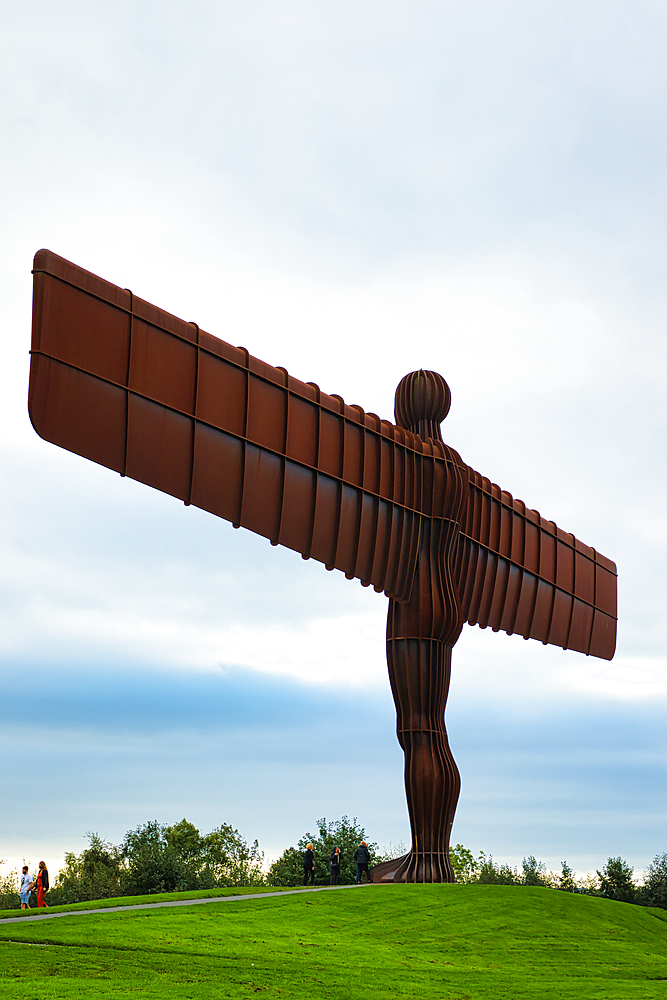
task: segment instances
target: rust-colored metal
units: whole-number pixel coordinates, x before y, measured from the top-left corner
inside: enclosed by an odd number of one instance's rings
[[[391,686],[397,710],[397,735],[405,756],[405,783],[413,842],[411,851],[392,874],[395,881],[426,882],[454,881],[449,856],[449,839],[460,788],[459,773],[450,750],[444,720],[445,707],[450,681],[452,649],[460,634],[464,620],[459,594],[453,577],[459,542],[459,527],[469,496],[469,471],[456,452],[441,441],[440,424],[449,410],[451,396],[445,380],[437,373],[421,371],[407,375],[397,387],[395,409],[397,425],[441,445],[446,460],[429,465],[421,489],[430,494],[429,507],[438,517],[423,518],[415,576],[409,600],[402,603],[390,598],[387,627],[387,659]]]
[[[386,653],[398,718],[397,730],[406,761],[406,786],[413,838],[410,855],[377,869],[374,877],[399,881],[452,881],[448,847],[460,779],[447,742],[444,718],[453,647],[465,621],[608,659],[614,656],[616,633],[616,565],[471,469],[441,440],[440,424],[450,408],[450,390],[441,375],[420,370],[405,377],[396,391],[396,425],[269,365],[44,249],[34,259],[33,330],[29,409],[35,431],[44,439],[302,553],[390,597]]]

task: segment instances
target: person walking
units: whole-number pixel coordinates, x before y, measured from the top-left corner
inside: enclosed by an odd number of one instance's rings
[[[49,888],[49,877],[48,870],[44,861],[40,861],[36,882],[37,906],[48,908],[48,906],[44,900],[44,894]]]
[[[34,885],[32,877],[28,873],[29,870],[27,865],[23,865],[19,891],[21,903],[21,909],[29,908],[29,902],[31,893]]]
[[[356,885],[361,884],[361,875],[365,872],[368,884],[371,881],[369,872],[370,854],[366,841],[362,841],[359,847],[355,852],[354,857],[357,867],[357,874]]]
[[[308,883],[309,878],[311,887],[314,887],[314,877],[315,869],[314,862],[313,843],[308,843],[303,856],[303,865],[304,871],[303,884],[305,887]]]
[[[340,875],[340,868],[342,856],[341,854],[340,847],[336,846],[330,856],[330,863],[331,885],[338,885],[338,879]]]

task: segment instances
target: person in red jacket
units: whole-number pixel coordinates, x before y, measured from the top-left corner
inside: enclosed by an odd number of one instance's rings
[[[40,861],[36,882],[36,890],[38,907],[47,907],[47,905],[44,901],[44,894],[49,888],[49,881],[48,870],[44,861]]]

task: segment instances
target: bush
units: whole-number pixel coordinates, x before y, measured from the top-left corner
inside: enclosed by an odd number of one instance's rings
[[[313,843],[315,862],[315,885],[330,885],[329,859],[335,845],[341,848],[341,864],[339,884],[351,884],[356,882],[356,864],[354,860],[354,853],[363,839],[367,841],[372,865],[378,861],[378,844],[368,842],[364,828],[359,826],[356,817],[351,822],[346,815],[339,820],[328,823],[325,817],[317,821],[318,834],[306,833],[298,842],[297,846],[288,847],[280,857],[270,866],[267,879],[269,886],[298,886],[303,884],[303,854],[308,843]]]

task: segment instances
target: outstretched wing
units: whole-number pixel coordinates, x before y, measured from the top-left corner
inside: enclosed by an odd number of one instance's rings
[[[29,410],[34,429],[46,440],[246,528],[303,554],[402,601],[409,597],[417,556],[422,507],[422,483],[442,454],[416,436],[306,384],[228,344],[44,249],[34,260],[33,332]]]
[[[613,659],[616,640],[616,567],[613,562],[541,516],[470,468],[469,473],[469,500],[465,522],[461,526],[461,539],[455,573],[465,618],[469,623],[517,634],[605,659]]]
[[[435,464],[452,460],[440,443],[428,441],[296,379],[211,335],[44,249],[34,260],[33,332],[29,410],[34,429],[46,440],[244,527],[403,601],[409,597],[416,564],[421,517],[439,516],[429,507]],[[616,578],[615,565],[470,469],[470,495],[455,572],[466,620],[610,659],[614,653],[616,625]]]

